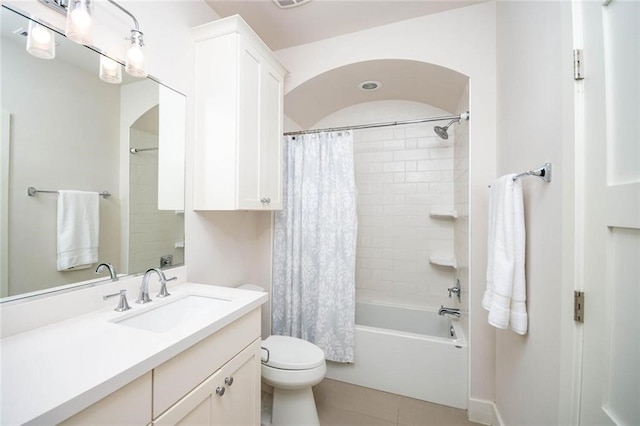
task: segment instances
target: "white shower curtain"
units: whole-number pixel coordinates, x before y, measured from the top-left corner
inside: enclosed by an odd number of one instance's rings
[[[357,200],[353,161],[353,138],[351,132],[313,134],[286,138],[284,152],[284,209],[276,213],[273,270],[273,333],[301,338],[316,344],[325,352],[326,359],[341,362],[354,362],[355,296],[355,269],[357,226],[356,206]]]

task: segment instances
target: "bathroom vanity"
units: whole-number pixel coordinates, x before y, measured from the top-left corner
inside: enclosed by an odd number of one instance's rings
[[[198,423],[215,425],[232,424],[260,424],[260,307],[267,299],[267,294],[230,288],[187,283],[170,287],[171,296],[142,306],[132,303],[132,310],[114,313],[112,306],[2,339],[2,402],[0,423],[8,425],[29,423],[165,425]]]

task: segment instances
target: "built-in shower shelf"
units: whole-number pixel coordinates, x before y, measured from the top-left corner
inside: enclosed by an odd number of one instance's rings
[[[435,209],[430,211],[429,216],[435,218],[450,219],[454,219],[458,217],[458,215],[457,210],[453,209]]]
[[[178,241],[177,243],[176,241],[174,247],[177,248],[184,248],[185,246],[185,245],[184,241]]]
[[[434,255],[429,257],[429,261],[430,263],[435,265],[440,266],[450,267],[456,269],[457,267],[457,261],[455,257],[451,256],[442,256]]]

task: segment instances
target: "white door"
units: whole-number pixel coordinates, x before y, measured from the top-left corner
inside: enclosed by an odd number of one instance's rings
[[[580,395],[579,423],[583,425],[640,425],[640,1],[614,0],[606,3],[583,0],[575,4],[576,46],[584,49],[584,79],[576,83],[576,169],[585,178],[576,182],[578,197],[577,210],[582,211],[583,244],[577,243],[578,263],[578,287],[583,286],[585,294]]]

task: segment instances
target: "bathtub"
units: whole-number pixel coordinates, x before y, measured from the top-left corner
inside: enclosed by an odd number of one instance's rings
[[[438,315],[436,311],[369,303],[356,303],[355,360],[353,364],[343,364],[327,361],[327,378],[458,408],[467,408],[467,385],[468,347],[459,321]]]

